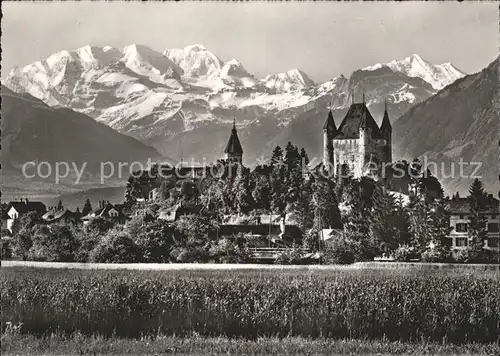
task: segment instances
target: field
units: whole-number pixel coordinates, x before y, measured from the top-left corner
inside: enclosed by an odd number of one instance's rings
[[[15,353],[16,347],[36,344],[51,345],[62,354],[75,337],[86,345],[96,343],[104,347],[104,340],[115,340],[112,345],[127,345],[118,354],[140,347],[141,339],[159,347],[172,347],[182,353],[202,353],[202,343],[239,354],[241,350],[256,347],[254,353],[283,354],[302,353],[297,347],[305,347],[320,353],[327,349],[342,353],[374,351],[385,353],[408,353],[412,349],[424,351],[427,346],[437,353],[462,354],[498,354],[500,350],[497,345],[500,329],[500,277],[497,271],[487,271],[447,269],[422,270],[416,269],[316,269],[307,268],[246,270],[181,270],[159,271],[46,269],[9,267],[2,269],[0,281],[2,316],[2,351]],[[283,337],[288,347],[275,345]]]

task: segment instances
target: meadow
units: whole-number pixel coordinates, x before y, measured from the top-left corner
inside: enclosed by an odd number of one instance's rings
[[[195,334],[201,337],[255,340],[262,338],[286,338],[382,340],[389,342],[434,342],[458,345],[468,343],[495,344],[500,334],[500,278],[497,271],[438,270],[330,269],[233,270],[219,271],[195,270],[158,271],[44,269],[11,267],[1,269],[0,283],[3,332],[8,325],[20,325],[18,334],[38,336],[54,333],[67,336],[77,333],[88,336],[111,337],[130,339],[161,335],[181,337]]]

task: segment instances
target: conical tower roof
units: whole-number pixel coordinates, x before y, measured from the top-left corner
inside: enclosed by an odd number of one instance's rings
[[[332,112],[330,109],[327,116],[327,118],[323,127],[323,130],[327,132],[328,136],[328,137],[333,138],[337,131],[337,127],[336,127]]]
[[[383,118],[380,129],[381,129],[382,132],[392,131],[392,127],[390,121],[387,109],[387,103],[385,103],[385,109]]]
[[[224,151],[224,153],[229,154],[243,154],[243,150],[240,141],[238,137],[235,122],[233,119],[233,127],[231,131],[231,134],[229,138],[228,142]]]

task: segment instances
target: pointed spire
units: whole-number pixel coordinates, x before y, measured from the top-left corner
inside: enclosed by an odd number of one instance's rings
[[[381,132],[390,132],[392,131],[392,127],[390,121],[387,108],[387,100],[385,100],[384,105],[384,114],[380,129],[383,131]]]
[[[236,154],[237,155],[241,155],[243,152],[243,150],[237,134],[236,126],[235,122],[235,118],[233,115],[233,125],[230,136],[228,142],[224,151],[224,153],[232,155]]]
[[[333,114],[331,110],[329,110],[327,117],[327,118],[323,127],[323,130],[328,132],[329,137],[333,137],[337,130],[333,116]]]

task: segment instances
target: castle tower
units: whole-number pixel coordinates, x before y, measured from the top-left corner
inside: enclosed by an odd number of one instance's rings
[[[337,129],[334,120],[333,115],[331,109],[328,114],[327,118],[323,127],[323,165],[331,174],[333,169],[334,163],[334,156],[333,139],[336,133]]]
[[[388,114],[387,107],[387,102],[385,102],[385,109],[383,118],[382,123],[380,129],[384,138],[385,138],[386,142],[386,161],[390,163],[391,161],[392,163],[392,128]]]
[[[231,162],[237,162],[241,164],[242,162],[243,150],[237,134],[235,122],[233,118],[233,127],[228,142],[224,151],[226,155],[226,159]]]
[[[354,176],[359,177],[365,173],[364,170],[372,161],[373,155],[370,148],[372,141],[372,127],[367,124],[367,117],[366,112],[369,109],[365,109],[367,110],[360,113],[361,118],[358,130],[359,130],[359,144],[358,149],[357,156],[354,167],[355,167]],[[366,107],[363,101],[362,105],[366,108]],[[364,94],[363,99],[364,101]]]

